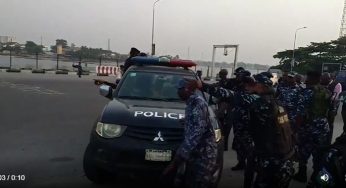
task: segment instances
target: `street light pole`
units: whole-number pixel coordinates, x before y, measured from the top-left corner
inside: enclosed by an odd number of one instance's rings
[[[12,49],[10,47],[10,70],[12,66]]]
[[[296,44],[297,32],[302,29],[306,29],[308,27],[303,27],[296,29],[295,34],[294,43],[292,55],[291,69],[291,73],[293,71],[293,67],[295,62],[295,50]]]
[[[152,28],[152,42],[151,49],[152,47],[151,54],[151,55],[155,55],[155,50],[154,37],[155,21],[155,8],[156,4],[161,0],[156,0],[153,5],[153,13]]]

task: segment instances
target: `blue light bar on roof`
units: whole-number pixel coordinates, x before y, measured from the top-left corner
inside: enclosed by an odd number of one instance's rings
[[[181,60],[177,59],[171,60],[166,57],[147,57],[137,56],[132,58],[131,57],[131,62],[135,64],[144,65],[154,65],[161,66],[180,67],[189,67],[196,66],[196,63],[192,62],[194,61],[186,60]]]

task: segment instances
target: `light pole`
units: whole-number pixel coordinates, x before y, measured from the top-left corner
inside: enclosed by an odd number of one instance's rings
[[[308,27],[302,27],[297,29],[296,28],[295,34],[294,43],[292,55],[291,69],[291,73],[292,72],[295,61],[295,50],[296,44],[297,32],[302,29],[306,29]]]
[[[12,69],[12,53],[13,49],[15,46],[16,45],[12,44],[10,46],[9,44],[10,58],[10,69]]]
[[[155,55],[155,51],[154,36],[155,20],[155,8],[156,4],[161,0],[156,0],[153,5],[153,13],[152,28],[152,44],[151,49],[152,47],[151,54],[151,55]]]

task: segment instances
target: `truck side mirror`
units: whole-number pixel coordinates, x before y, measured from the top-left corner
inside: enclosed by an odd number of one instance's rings
[[[112,95],[113,91],[111,87],[107,85],[101,85],[99,88],[100,95],[101,95],[107,98],[112,99],[113,96]]]

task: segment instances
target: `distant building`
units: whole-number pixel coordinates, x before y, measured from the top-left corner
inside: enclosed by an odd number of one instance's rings
[[[5,43],[14,42],[15,41],[15,37],[11,36],[0,36],[0,43]]]

